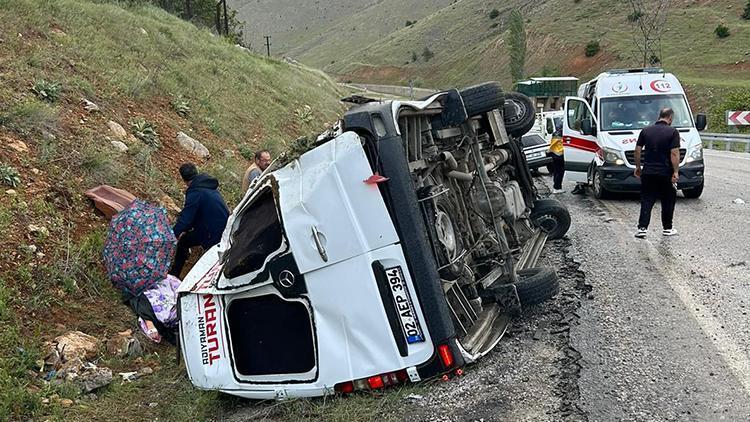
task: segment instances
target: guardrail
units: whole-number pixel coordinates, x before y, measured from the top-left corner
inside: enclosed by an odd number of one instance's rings
[[[723,143],[723,149],[727,151],[736,151],[738,149],[732,148],[733,144],[738,144],[742,145],[741,149],[745,152],[750,152],[750,134],[729,134],[707,133],[701,133],[700,136],[704,146],[709,149],[714,149],[715,143]]]

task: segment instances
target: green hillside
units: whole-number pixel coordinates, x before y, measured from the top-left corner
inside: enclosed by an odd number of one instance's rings
[[[282,0],[229,0],[228,5],[237,12],[239,20],[253,23],[246,26],[244,36],[246,45],[259,52],[265,54],[266,50],[264,35],[271,35],[272,53],[285,52],[292,48],[302,40],[308,39],[303,35],[315,31],[322,31],[329,25],[335,22],[340,18],[348,16],[354,11],[366,8],[376,3],[379,0],[349,0],[345,2]]]
[[[383,1],[364,10],[352,10],[351,15],[338,17],[336,23],[305,31],[298,28],[284,35],[288,39],[306,39],[282,52],[310,65],[321,68],[343,80],[377,83],[403,84],[412,79],[424,86],[438,88],[496,79],[509,86],[508,53],[505,45],[506,23],[511,10],[518,7],[525,17],[528,36],[527,74],[534,75],[543,72],[588,78],[607,68],[636,66],[640,64],[632,38],[633,27],[627,16],[632,12],[628,3],[616,0],[542,0],[531,3],[518,0],[463,0],[452,2],[434,2],[435,10],[407,28],[403,23],[411,10],[425,10],[423,0]],[[729,90],[747,86],[750,78],[750,21],[740,17],[747,2],[743,0],[674,0],[672,5],[662,43],[662,64],[687,84],[698,107],[706,107],[717,102]],[[585,45],[592,40],[600,41],[601,51],[593,57],[585,57]],[[721,23],[729,27],[731,35],[722,40],[713,31]],[[428,61],[422,55],[426,48],[435,55]],[[252,16],[244,16],[250,27],[253,23]],[[498,9],[498,16],[491,18],[492,9]],[[392,25],[382,24],[391,17]],[[344,32],[347,36],[336,36]]]
[[[101,349],[94,363],[112,369],[115,381],[92,396],[85,396],[41,369],[44,342],[72,330],[79,330],[102,341],[128,329],[136,330],[135,320],[103,273],[100,257],[107,223],[83,196],[83,191],[102,183],[126,189],[140,197],[159,202],[182,204],[184,187],[176,170],[182,162],[192,161],[221,180],[221,190],[232,208],[240,197],[240,176],[249,163],[242,155],[264,146],[280,153],[284,141],[322,127],[342,112],[336,85],[319,72],[259,57],[153,7],[113,2],[77,0],[0,0],[0,186],[0,356],[0,420],[201,420],[220,417],[219,410],[226,401],[195,390],[175,363],[173,347],[143,344],[147,352],[141,357],[117,358]],[[141,139],[127,136],[128,152],[118,152],[111,143],[117,137],[108,127],[109,120],[119,123],[131,135],[140,121]],[[184,132],[207,147],[212,157],[202,160],[179,146],[175,135]],[[136,371],[149,367],[154,373],[134,382],[123,382],[117,373]],[[150,126],[159,137],[142,135]]]

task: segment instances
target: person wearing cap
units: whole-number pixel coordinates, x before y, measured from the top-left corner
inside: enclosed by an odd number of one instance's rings
[[[174,262],[169,273],[174,276],[180,278],[183,267],[190,253],[190,247],[201,246],[206,250],[219,243],[229,215],[229,211],[223,198],[218,189],[219,184],[217,179],[205,173],[199,173],[195,165],[191,163],[184,163],[179,170],[180,174],[187,187],[185,193],[185,203],[177,221],[173,228],[174,233],[178,240]]]
[[[556,122],[556,128],[552,135],[548,154],[552,159],[553,191],[554,194],[560,194],[565,192],[562,188],[562,183],[565,171],[565,167],[564,150],[562,136],[562,121]]]

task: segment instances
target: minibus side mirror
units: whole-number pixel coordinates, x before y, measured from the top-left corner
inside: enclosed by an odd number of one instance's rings
[[[696,128],[698,131],[702,131],[706,129],[707,125],[707,119],[705,114],[703,113],[698,113],[696,116]]]

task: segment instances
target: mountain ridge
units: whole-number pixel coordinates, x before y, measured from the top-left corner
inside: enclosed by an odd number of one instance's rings
[[[292,31],[283,35],[285,39],[305,39],[305,42],[278,52],[325,71],[343,81],[406,85],[411,80],[422,86],[438,89],[471,84],[485,80],[499,80],[506,87],[512,86],[508,70],[508,54],[505,45],[506,23],[511,10],[518,7],[525,17],[528,40],[527,75],[573,75],[585,80],[609,68],[637,67],[641,65],[633,37],[634,28],[628,17],[633,11],[628,3],[615,0],[544,0],[533,2],[526,0],[498,1],[465,0],[437,3],[413,24],[406,26],[405,21],[411,10],[419,10],[422,0],[405,0],[401,2],[382,1],[363,10],[350,10],[349,16],[341,15],[316,31]],[[677,75],[689,87],[697,103],[714,104],[724,93],[747,86],[750,75],[750,21],[741,18],[745,0],[676,0],[672,3],[661,44],[662,66]],[[391,21],[386,30],[369,34],[367,22],[377,22],[382,17]],[[356,22],[354,32],[362,32],[358,37],[342,37],[340,28],[349,21]],[[600,43],[600,51],[592,57],[585,56],[586,45],[592,41]],[[720,23],[730,28],[730,37],[718,38],[713,31]],[[434,55],[428,59],[422,55],[426,48]],[[345,4],[340,0],[333,0],[330,4]]]

